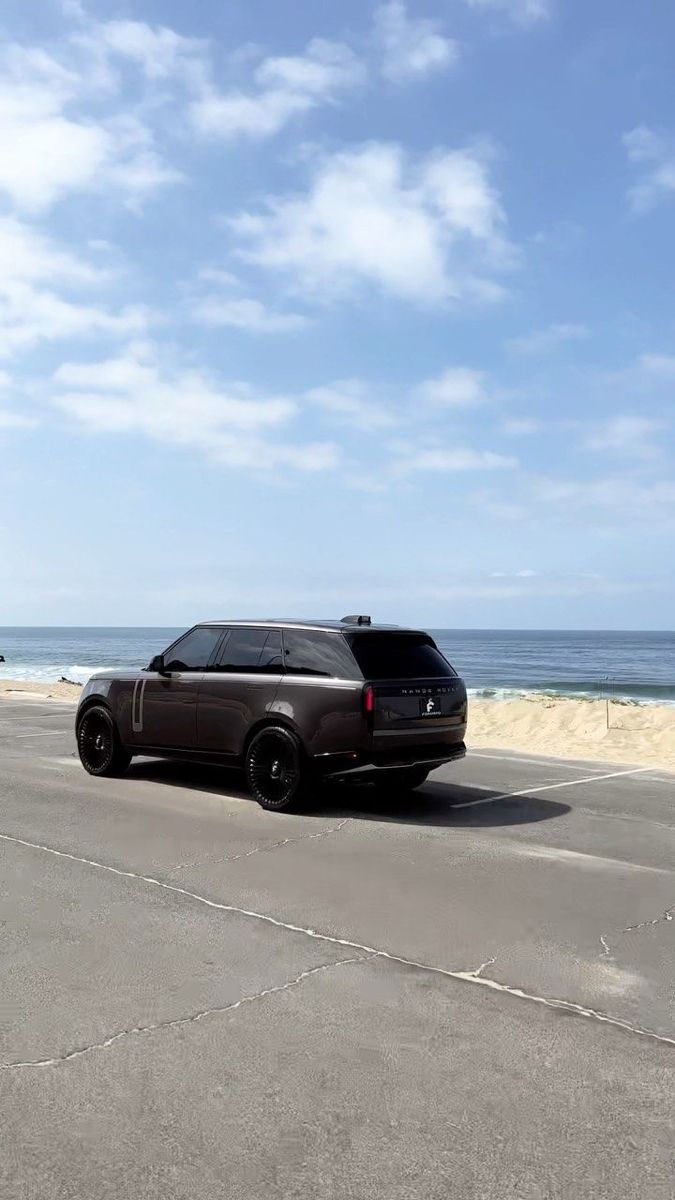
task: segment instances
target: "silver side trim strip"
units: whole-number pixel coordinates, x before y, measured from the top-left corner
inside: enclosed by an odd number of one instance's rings
[[[143,733],[143,715],[144,695],[147,679],[139,679],[135,682],[132,700],[132,733]]]

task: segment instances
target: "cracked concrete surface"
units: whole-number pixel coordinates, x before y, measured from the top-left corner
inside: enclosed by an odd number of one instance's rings
[[[648,919],[630,926],[623,927],[613,935],[605,934],[600,935],[599,940],[603,948],[602,956],[611,956],[611,949],[607,939],[611,935],[614,942],[624,935],[639,930],[657,926],[662,923],[673,921],[673,915],[675,912],[675,905],[672,905],[658,916],[652,919]]]
[[[0,832],[0,840],[87,866],[113,875],[167,891],[219,911],[236,914],[316,940],[360,951],[369,958],[375,957],[420,971],[488,988],[510,996],[607,1024],[629,1033],[661,1043],[675,1046],[675,1039],[587,1006],[556,997],[547,997],[483,976],[482,971],[491,961],[486,961],[476,968],[466,970],[452,970],[392,953],[384,949],[363,944],[351,939],[337,937],[314,929],[283,921],[268,914],[210,899],[200,894],[154,877],[114,867],[110,865]]]
[[[673,913],[675,913],[675,904],[662,913],[661,915],[653,919],[644,921],[634,925],[626,927],[620,932],[627,933],[652,926],[655,926],[663,922],[669,922],[673,920]]]
[[[0,1063],[0,1071],[11,1071],[30,1068],[43,1068],[57,1066],[97,1051],[103,1050],[128,1037],[152,1033],[194,1024],[206,1018],[232,1012],[247,1004],[252,1003],[296,987],[312,976],[346,965],[366,961],[374,955],[360,955],[317,966],[304,971],[294,978],[281,984],[265,988],[253,994],[242,996],[238,1000],[227,1005],[203,1009],[186,1016],[117,1031],[104,1040],[73,1049],[55,1057],[4,1063]]]
[[[43,851],[0,842],[4,1009],[2,1062],[36,1062],[86,1050],[64,1066],[7,1069],[0,1074],[6,1155],[0,1156],[0,1193],[22,1200],[108,1200],[112,1196],[143,1196],[145,1200],[242,1200],[307,1196],[401,1200],[420,1194],[447,1199],[593,1195],[593,1200],[669,1200],[672,1196],[672,1043],[634,1034],[637,1025],[672,1039],[670,936],[675,849],[671,780],[640,774],[599,779],[613,769],[598,766],[585,784],[583,764],[473,756],[438,775],[412,802],[372,805],[356,796],[348,835],[324,836],[348,810],[329,799],[311,816],[269,821],[211,774],[147,764],[139,778],[93,782],[76,768],[60,776],[44,767],[72,748],[71,731],[61,744],[14,741],[7,726],[0,830]],[[455,802],[531,790],[534,796],[454,810]],[[368,956],[347,941],[387,951],[331,971],[334,963]],[[262,844],[286,840],[282,834],[301,838],[265,855]],[[170,876],[171,866],[188,860],[206,865]],[[247,852],[234,869],[208,863]],[[644,925],[622,936],[613,962],[613,930]],[[557,778],[576,781],[563,791],[548,787]],[[263,999],[271,984],[285,991]],[[91,1049],[121,1033],[109,1048]],[[246,1007],[216,1015],[242,1000]],[[293,982],[320,965],[315,977]]]
[[[180,863],[170,868],[170,874],[180,870],[198,867],[204,865],[214,866],[223,863],[238,861],[260,853],[268,852],[290,844],[324,838],[341,831],[351,818],[347,817],[334,826],[311,834],[305,834],[294,837],[288,837],[273,843],[266,843],[239,854],[214,858],[206,858]]]

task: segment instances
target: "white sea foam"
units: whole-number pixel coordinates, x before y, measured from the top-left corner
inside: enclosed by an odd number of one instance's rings
[[[0,678],[22,682],[55,683],[64,678],[69,681],[80,684],[86,683],[92,674],[103,669],[101,665],[79,665],[49,664],[37,666],[33,664],[17,663],[12,664],[0,663]]]

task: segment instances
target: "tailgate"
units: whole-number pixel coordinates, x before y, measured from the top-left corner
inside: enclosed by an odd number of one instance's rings
[[[460,724],[464,721],[466,714],[466,693],[464,683],[460,677],[448,677],[425,680],[382,681],[371,684],[374,694],[373,728],[375,732],[415,729],[428,729],[431,733],[434,729]]]

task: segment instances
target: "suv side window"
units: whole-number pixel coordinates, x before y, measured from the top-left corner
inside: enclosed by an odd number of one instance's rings
[[[187,634],[172,646],[166,653],[165,662],[166,669],[170,671],[201,671],[205,670],[222,634],[222,630],[216,627],[205,626],[198,627]]]
[[[249,673],[254,672],[282,672],[281,631],[256,628],[232,628],[219,653],[215,669],[221,671]]]
[[[348,679],[360,679],[360,671],[342,635],[313,631],[286,629],[283,636],[285,669],[287,674],[310,675]]]

